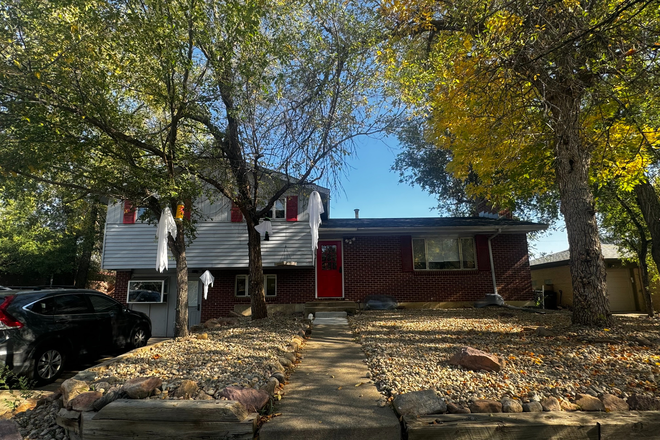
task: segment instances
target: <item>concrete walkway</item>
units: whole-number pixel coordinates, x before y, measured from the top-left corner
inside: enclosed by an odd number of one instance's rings
[[[397,440],[401,438],[399,421],[390,407],[379,407],[380,394],[366,376],[367,371],[361,347],[353,341],[353,336],[344,318],[333,316],[322,317],[318,312],[311,337],[303,350],[303,359],[291,377],[281,401],[275,406],[275,413],[282,413],[262,426],[259,433],[260,440],[300,439],[313,440],[332,439],[351,440]],[[321,318],[331,320],[332,324],[318,324]]]

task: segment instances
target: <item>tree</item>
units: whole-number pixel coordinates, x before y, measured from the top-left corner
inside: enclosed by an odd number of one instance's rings
[[[379,92],[378,71],[373,62],[373,51],[380,35],[373,2],[312,0],[284,4],[256,1],[241,3],[205,3],[203,32],[196,38],[209,73],[209,91],[218,98],[191,110],[188,116],[205,127],[212,140],[206,153],[214,167],[230,178],[220,181],[198,166],[194,174],[233,202],[243,214],[248,232],[250,294],[253,320],[267,317],[263,285],[260,234],[254,229],[287,190],[321,181],[332,183],[343,169],[345,158],[353,152],[353,140],[356,136],[375,134],[391,128],[396,115],[381,109],[383,98]]]
[[[439,2],[388,2],[384,9],[395,36],[392,47],[382,54],[410,100],[423,100],[430,111],[437,144],[451,149],[453,157],[451,171],[460,178],[470,170],[477,173],[488,192],[496,198],[512,194],[541,194],[557,189],[566,225],[571,253],[570,261],[574,298],[573,323],[603,327],[611,321],[605,286],[605,270],[601,252],[590,180],[593,159],[599,147],[614,145],[601,137],[619,118],[616,109],[624,109],[613,97],[612,86],[628,67],[656,69],[654,49],[657,41],[658,8],[653,7],[653,1],[536,1],[488,2],[481,0],[465,0],[459,3]],[[415,84],[422,84],[422,94],[415,90]],[[630,179],[640,179],[637,168]],[[602,115],[614,115],[610,120]]]
[[[36,182],[50,183],[85,193],[130,200],[151,210],[151,218],[158,219],[163,208],[170,207],[174,213],[177,205],[199,194],[199,185],[177,163],[186,161],[199,142],[183,120],[182,114],[200,86],[200,74],[193,62],[192,28],[194,24],[184,2],[170,6],[168,2],[139,2],[67,1],[40,2],[27,0],[4,3],[1,10],[1,37],[5,43],[0,69],[0,139],[4,145],[1,162],[3,174],[29,177]],[[182,219],[177,221],[177,237],[168,236],[168,246],[177,262],[177,312],[175,322],[175,336],[185,336],[188,332],[186,236],[192,237],[192,224]]]
[[[375,134],[389,128],[393,119],[383,108],[371,52],[380,32],[373,5],[360,2],[318,1],[275,3],[258,0],[218,2],[209,0],[143,1],[74,0],[45,2],[16,0],[3,8],[2,39],[9,42],[0,69],[0,122],[4,123],[3,140],[11,146],[1,157],[5,170],[102,194],[129,199],[149,208],[156,219],[165,206],[171,207],[204,193],[211,198],[223,196],[235,203],[245,217],[249,240],[250,289],[253,320],[267,316],[263,285],[260,236],[254,228],[287,190],[320,181],[335,182],[352,148],[355,136]],[[187,330],[187,276],[184,235],[194,236],[194,225],[178,220],[176,240],[169,238],[169,248],[176,259],[178,292],[176,334],[181,337]]]

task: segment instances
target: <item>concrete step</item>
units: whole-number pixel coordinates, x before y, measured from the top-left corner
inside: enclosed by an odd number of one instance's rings
[[[346,318],[347,316],[347,312],[343,311],[335,312],[328,312],[320,311],[315,313],[315,318]]]
[[[358,304],[352,301],[317,301],[313,302],[305,303],[304,314],[306,316],[310,313],[316,314],[317,312],[328,311],[328,312],[335,311],[344,311],[352,314],[356,313],[359,309]]]

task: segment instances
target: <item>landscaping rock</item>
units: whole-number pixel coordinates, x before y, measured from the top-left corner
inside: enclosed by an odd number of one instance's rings
[[[0,420],[0,439],[7,440],[22,440],[23,436],[21,435],[15,422],[11,420]]]
[[[276,361],[274,361],[266,364],[266,366],[271,372],[272,375],[276,372],[281,372],[281,373],[285,372],[285,369],[280,362]]]
[[[456,352],[448,362],[452,365],[457,365],[472,370],[500,371],[502,367],[501,362],[497,356],[482,351],[471,347],[461,347],[457,353]]]
[[[274,372],[273,374],[272,372],[272,377],[276,378],[277,379],[279,383],[284,384],[285,380],[285,377],[283,373],[279,372]]]
[[[217,393],[216,398],[222,398],[239,402],[246,408],[248,412],[256,412],[268,403],[270,396],[264,391],[251,388],[245,388],[237,386],[228,386]]]
[[[606,411],[602,401],[601,400],[588,394],[578,394],[575,402],[582,410],[587,411]]]
[[[94,371],[89,370],[85,370],[77,373],[73,378],[73,379],[86,382],[90,382],[94,381],[98,377],[98,373]]]
[[[80,381],[72,378],[66,380],[61,384],[60,389],[62,393],[63,401],[63,405],[67,406],[70,400],[74,398],[81,393],[89,391],[89,388],[86,382]]]
[[[555,336],[555,333],[545,327],[538,327],[536,330],[536,335],[540,337],[551,337]]]
[[[471,413],[502,413],[503,406],[501,402],[493,400],[486,399],[484,400],[477,400],[470,403],[469,406]]]
[[[181,383],[174,393],[174,397],[188,399],[197,394],[199,390],[199,388],[196,382],[191,380],[182,380]]]
[[[571,412],[574,411],[578,411],[580,408],[576,405],[570,402],[565,399],[560,399],[560,405],[562,410]]]
[[[462,407],[457,405],[452,402],[448,402],[447,405],[448,412],[451,414],[467,414],[471,413],[470,409],[465,407]]]
[[[111,389],[104,395],[101,398],[94,402],[93,407],[94,411],[100,411],[104,407],[110,403],[120,398],[122,393],[120,388]]]
[[[194,400],[214,400],[214,398],[203,391],[199,391],[195,397],[194,396]]]
[[[393,403],[395,409],[400,416],[417,416],[443,413],[447,411],[447,406],[445,402],[439,398],[434,390],[421,390],[398,395],[394,399]]]
[[[102,393],[98,391],[90,391],[79,394],[68,402],[67,408],[76,411],[84,412],[94,410],[93,405],[96,401],[102,397]]]
[[[148,397],[152,394],[154,390],[162,385],[162,381],[159,377],[153,376],[148,377],[140,377],[131,379],[124,383],[122,390],[130,399],[140,399]]]
[[[543,408],[540,402],[536,401],[530,401],[532,402],[523,403],[522,406],[523,408],[523,412],[542,412]]]
[[[296,357],[294,353],[290,352],[284,352],[282,356],[284,357],[293,363],[296,359]]]
[[[629,404],[622,399],[615,396],[611,394],[603,394],[601,400],[604,406],[605,411],[609,412],[616,411],[629,411]]]
[[[201,340],[208,340],[209,336],[208,337],[208,333],[201,333],[196,335],[196,339]]]
[[[18,405],[14,411],[14,413],[19,413],[34,409],[38,406],[39,400],[40,399],[32,398],[28,398],[23,401]]]
[[[540,403],[543,409],[543,411],[560,411],[562,410],[561,405],[559,401],[556,397],[551,396],[540,400]]]
[[[523,409],[521,403],[516,400],[508,398],[505,398],[501,400],[502,408],[502,412],[507,413],[519,413],[523,412]]]
[[[103,381],[95,383],[90,387],[95,391],[99,391],[103,393],[111,389],[113,387],[112,386],[109,382]]]
[[[660,399],[651,397],[645,395],[635,394],[627,398],[627,402],[630,410],[635,410],[646,411],[651,410],[655,411],[660,410]]]
[[[278,359],[278,361],[283,367],[288,368],[286,367],[291,367],[293,364],[290,360],[285,357],[281,356]]]
[[[263,389],[271,396],[273,396],[275,392],[278,388],[280,383],[275,377],[270,377],[267,384],[265,385]]]

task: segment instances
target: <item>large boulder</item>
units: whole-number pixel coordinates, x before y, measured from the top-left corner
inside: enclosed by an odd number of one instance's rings
[[[635,394],[627,398],[627,402],[631,410],[640,410],[642,411],[653,410],[655,411],[660,410],[660,399],[651,397],[645,395]]]
[[[248,412],[255,412],[257,411],[267,404],[270,398],[269,394],[265,391],[252,388],[245,388],[237,386],[228,386],[217,393],[216,398],[222,398],[229,400],[240,402],[246,408]]]
[[[98,391],[88,391],[78,395],[72,399],[68,403],[67,408],[76,411],[85,412],[94,410],[94,403],[102,397],[102,393]]]
[[[556,397],[551,396],[541,400],[540,402],[544,411],[560,411],[562,410],[561,405],[559,401]]]
[[[600,399],[590,395],[586,394],[578,394],[575,402],[582,410],[587,411],[605,411],[605,407]]]
[[[174,397],[186,399],[189,399],[197,394],[199,390],[199,388],[196,382],[191,380],[182,380],[179,386],[174,393]]]
[[[162,385],[162,381],[159,377],[153,376],[148,377],[140,377],[128,380],[122,387],[122,391],[131,399],[140,399],[149,397],[155,389],[160,387]]]
[[[453,355],[449,362],[452,365],[461,366],[468,369],[473,370],[500,371],[503,365],[497,356],[471,347],[466,346],[460,348],[458,352]]]
[[[472,413],[501,413],[503,407],[501,402],[494,400],[483,399],[485,400],[478,400],[474,401],[469,404],[469,408]]]
[[[627,411],[630,409],[628,403],[622,399],[611,394],[603,394],[601,400],[607,412],[618,411]]]
[[[504,398],[501,400],[502,408],[502,412],[507,413],[519,413],[523,412],[523,408],[520,402],[516,400],[509,398]]]
[[[419,416],[423,415],[444,413],[448,410],[445,402],[439,398],[434,390],[423,390],[397,395],[393,401],[394,407],[399,415],[404,416]]]
[[[66,408],[70,400],[74,398],[81,393],[89,391],[89,387],[87,383],[83,381],[80,381],[72,378],[66,380],[61,384],[60,388],[63,398],[63,404]]]

